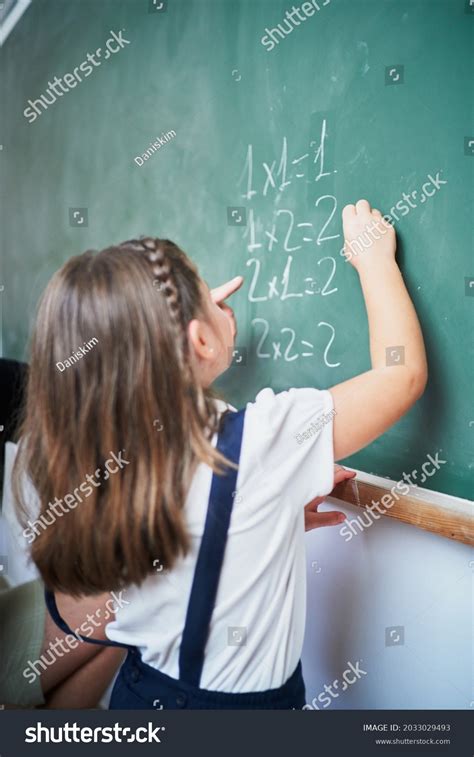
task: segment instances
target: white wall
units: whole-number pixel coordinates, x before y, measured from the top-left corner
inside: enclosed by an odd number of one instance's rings
[[[331,688],[338,697],[328,694],[315,704],[321,709],[455,709],[474,708],[473,674],[473,604],[474,552],[469,546],[429,533],[384,516],[350,540],[339,534],[340,527],[319,528],[307,534],[307,627],[302,661],[308,704],[336,679],[340,679],[339,689]],[[350,662],[357,665],[367,673],[341,691],[342,675]],[[385,646],[385,628],[394,626],[404,626],[404,645]],[[351,519],[362,513],[360,508],[334,501],[320,510],[340,509]]]

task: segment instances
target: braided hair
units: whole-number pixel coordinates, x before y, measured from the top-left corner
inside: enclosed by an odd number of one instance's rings
[[[134,239],[123,242],[118,246],[122,249],[127,248],[144,255],[150,266],[151,271],[154,277],[153,286],[158,282],[157,291],[164,296],[169,312],[170,317],[177,331],[177,343],[180,347],[179,352],[182,368],[187,367],[186,359],[189,355],[188,345],[186,337],[186,325],[181,305],[180,293],[175,279],[172,262],[174,258],[179,258],[181,263],[185,260],[188,266],[192,265],[181,250],[172,241],[149,237],[143,237],[138,240]]]
[[[174,243],[170,240],[144,236],[138,239],[134,239],[123,242],[118,246],[122,249],[127,248],[144,255],[150,266],[150,270],[153,275],[153,287],[158,282],[156,289],[165,299],[172,324],[176,332],[177,355],[184,375],[188,384],[188,391],[196,403],[200,419],[205,429],[208,438],[212,438],[213,433],[218,429],[222,419],[216,409],[214,393],[209,390],[205,391],[197,384],[192,369],[186,328],[188,323],[195,314],[191,313],[184,300],[186,296],[186,289],[178,276],[178,272],[191,272],[198,278],[198,270],[184,252]],[[217,465],[217,471],[221,466]]]

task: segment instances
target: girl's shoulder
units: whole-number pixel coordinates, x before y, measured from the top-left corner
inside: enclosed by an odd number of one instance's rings
[[[266,416],[272,425],[279,425],[285,423],[295,424],[316,421],[327,413],[333,412],[333,404],[332,397],[329,391],[312,388],[292,388],[277,393],[269,386],[259,391],[254,401],[246,404],[246,414],[262,419]]]
[[[334,460],[333,449],[333,418],[335,413],[330,391],[311,388],[292,388],[278,393],[268,386],[256,394],[255,400],[246,404],[241,459],[245,472],[252,466],[257,474],[270,473],[273,479],[278,480],[282,488],[290,487],[295,500],[301,503],[306,502],[311,498],[327,494],[332,489]]]

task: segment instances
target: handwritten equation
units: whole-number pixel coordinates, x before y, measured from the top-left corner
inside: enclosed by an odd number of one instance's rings
[[[252,327],[257,328],[264,327],[257,345],[256,356],[261,359],[270,359],[274,360],[282,359],[287,362],[292,362],[300,357],[307,358],[314,356],[314,346],[311,342],[304,340],[298,338],[295,330],[289,327],[284,327],[280,329],[279,334],[283,337],[278,341],[273,340],[270,336],[270,323],[265,319],[259,317],[252,319]],[[340,366],[341,362],[332,362],[329,358],[329,353],[335,338],[335,330],[332,325],[324,321],[320,321],[316,326],[319,328],[323,327],[329,331],[328,340],[322,352],[322,357],[325,365],[330,368]],[[269,346],[270,346],[272,351],[268,352]],[[302,348],[301,352],[297,351]]]
[[[247,297],[250,303],[264,303],[277,300],[284,301],[317,296],[326,297],[339,291],[335,280],[338,257],[326,254],[319,258],[311,256],[307,271],[301,274],[301,263],[295,268],[295,259],[312,250],[318,251],[340,237],[337,198],[332,192],[331,178],[337,172],[328,148],[330,133],[327,117],[321,116],[315,129],[316,135],[309,143],[309,149],[300,153],[292,151],[288,138],[283,135],[280,153],[276,156],[258,156],[253,144],[248,145],[243,166],[237,184],[247,205],[247,221],[242,231],[249,257],[246,262],[250,275]],[[288,326],[281,328],[276,335],[272,333],[268,319],[260,317],[252,319],[251,325],[257,336],[256,357],[263,360],[291,362],[296,360],[317,357],[329,368],[339,367],[335,326],[327,321],[318,321],[317,328],[327,332],[327,342],[323,348],[315,349],[313,343],[297,335],[296,331]],[[284,198],[289,198],[295,189],[303,184],[313,187],[311,202],[314,212],[301,217],[290,208]],[[257,199],[260,209],[267,198],[269,206],[269,217],[258,214],[254,204]],[[271,258],[272,270],[268,274],[268,262]]]
[[[331,285],[336,271],[336,261],[334,257],[326,256],[317,261],[317,266],[324,264],[320,276],[308,276],[304,278],[304,287],[302,291],[291,291],[290,280],[293,257],[289,255],[281,277],[275,275],[265,282],[261,282],[261,261],[255,257],[246,261],[247,267],[253,267],[254,269],[249,288],[248,299],[252,302],[264,302],[276,297],[283,301],[287,299],[308,295],[313,296],[319,294],[326,296],[337,291],[337,287]],[[261,294],[266,288],[267,294]]]
[[[286,136],[283,137],[282,148],[279,161],[273,160],[270,164],[264,160],[258,164],[258,169],[254,171],[254,151],[252,143],[248,146],[245,164],[238,182],[238,186],[245,185],[245,192],[241,195],[245,200],[249,201],[260,192],[265,197],[272,193],[281,193],[296,180],[307,178],[311,181],[318,182],[334,173],[337,173],[337,169],[326,170],[330,168],[326,163],[326,144],[328,136],[327,118],[322,118],[320,134],[317,139],[310,142],[310,146],[313,150],[298,156],[290,161],[288,154],[288,141]]]
[[[335,196],[329,194],[318,197],[315,202],[315,208],[321,206],[327,213],[327,217],[318,230],[312,222],[307,220],[296,224],[294,213],[288,209],[277,209],[271,225],[271,230],[263,230],[261,219],[256,219],[253,208],[249,210],[247,227],[242,236],[248,239],[247,249],[250,253],[260,249],[272,252],[275,245],[282,243],[284,252],[293,252],[303,248],[304,243],[315,243],[319,246],[325,242],[341,237],[340,233],[332,233],[330,228],[337,210],[337,201]],[[261,229],[260,235],[257,227]]]

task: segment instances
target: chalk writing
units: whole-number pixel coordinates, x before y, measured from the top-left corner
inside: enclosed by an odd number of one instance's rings
[[[338,293],[337,270],[338,257],[326,254],[319,258],[320,251],[340,237],[337,215],[338,203],[336,195],[323,190],[333,186],[325,184],[337,171],[332,164],[331,150],[326,149],[330,135],[328,118],[320,114],[318,121],[312,121],[312,134],[306,150],[298,151],[286,135],[282,136],[281,146],[276,154],[266,146],[260,156],[252,143],[247,145],[243,168],[237,183],[247,204],[247,224],[241,228],[249,256],[246,262],[250,275],[247,293],[248,301],[263,308],[265,303],[315,297],[323,298]],[[326,320],[319,320],[315,326],[317,347],[312,342],[302,338],[289,326],[284,326],[270,336],[270,323],[267,318],[257,317],[252,320],[252,327],[259,334],[256,349],[256,358],[277,361],[292,362],[299,359],[316,357],[328,368],[337,368],[342,364],[337,359],[337,340],[335,326]],[[282,208],[281,197],[289,198],[290,187],[317,185],[316,194],[307,195],[303,207],[310,208],[303,215],[288,202]],[[308,253],[310,262],[303,272],[301,263],[308,260]],[[261,209],[270,202],[269,215]],[[296,268],[294,264],[296,256],[300,259]]]

